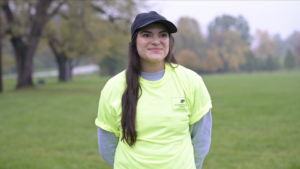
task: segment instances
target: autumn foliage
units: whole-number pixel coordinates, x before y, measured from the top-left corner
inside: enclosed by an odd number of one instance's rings
[[[200,60],[196,54],[192,51],[188,49],[185,49],[180,52],[180,54],[176,57],[178,58],[176,58],[179,64],[193,70],[199,70],[201,66],[201,64]]]
[[[300,32],[295,31],[288,38],[284,40],[278,35],[271,36],[267,31],[257,30],[253,37],[249,33],[250,28],[246,19],[241,16],[236,17],[228,15],[223,15],[218,17],[217,17],[209,24],[208,31],[208,36],[204,37],[201,32],[201,28],[195,19],[187,17],[180,18],[177,25],[179,32],[174,35],[179,53],[178,58],[177,58],[180,64],[200,73],[231,72],[241,71],[246,71],[250,73],[254,71],[273,71],[278,70],[284,67],[291,68],[292,62],[296,62],[300,65]],[[286,54],[288,50],[291,50],[294,59],[290,56],[286,58]]]
[[[216,72],[223,69],[223,65],[222,61],[219,56],[217,52],[213,50],[207,50],[206,52],[206,56],[204,62],[202,64],[202,70],[206,72]]]

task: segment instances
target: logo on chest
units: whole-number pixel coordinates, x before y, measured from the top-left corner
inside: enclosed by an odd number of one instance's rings
[[[186,109],[187,105],[186,106],[186,101],[184,97],[175,97],[171,98],[171,100],[172,106],[174,110],[182,109]]]

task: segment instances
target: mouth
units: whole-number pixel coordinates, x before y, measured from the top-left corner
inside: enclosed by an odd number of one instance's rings
[[[158,52],[162,51],[162,48],[151,48],[147,49],[150,50],[152,52]]]

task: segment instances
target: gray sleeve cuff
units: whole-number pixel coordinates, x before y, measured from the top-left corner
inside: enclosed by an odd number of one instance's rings
[[[202,165],[203,162],[205,157],[208,153],[210,148],[211,141],[212,125],[212,117],[211,110],[209,110],[209,112],[205,115],[203,116],[201,120],[190,126],[190,128],[192,143],[194,150],[194,155],[196,167],[197,169],[201,169]]]
[[[100,153],[102,157],[109,165],[113,167],[114,165],[114,161],[115,153],[119,140],[119,138],[114,135],[116,134],[108,132],[104,130],[99,127],[98,128],[98,144]]]

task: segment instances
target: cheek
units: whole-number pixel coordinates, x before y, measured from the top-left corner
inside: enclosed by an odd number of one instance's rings
[[[147,46],[146,42],[142,40],[137,39],[136,43],[136,47],[138,51],[140,51],[145,50],[145,46]]]
[[[166,47],[164,47],[166,54],[168,53],[169,49],[169,41],[166,41],[164,45]]]
[[[140,56],[143,52],[143,43],[141,41],[137,40],[137,45],[136,43],[137,51],[139,54]]]

